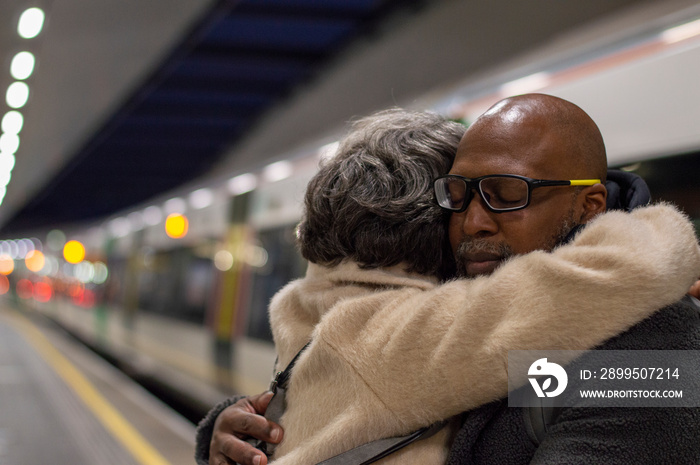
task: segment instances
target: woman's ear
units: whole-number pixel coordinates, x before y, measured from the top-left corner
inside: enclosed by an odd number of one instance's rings
[[[592,219],[597,215],[606,211],[607,190],[603,184],[598,183],[594,185],[584,188],[579,195],[582,200],[582,211],[580,219],[580,223],[586,223]]]

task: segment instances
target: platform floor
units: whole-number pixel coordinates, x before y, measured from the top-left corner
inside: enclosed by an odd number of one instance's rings
[[[0,303],[0,465],[34,465],[41,464],[64,465],[167,465],[194,464],[194,426],[109,364],[40,317],[20,312]]]

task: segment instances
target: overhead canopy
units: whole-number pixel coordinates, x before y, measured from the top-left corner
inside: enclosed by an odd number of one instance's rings
[[[16,168],[4,203],[0,207],[0,234],[7,236],[35,228],[101,218],[144,202],[215,168],[224,171],[243,169],[347,120],[351,116],[409,101],[440,86],[447,86],[554,38],[583,23],[598,20],[644,0],[591,0],[583,3],[497,0],[486,2],[370,0],[123,0],[119,2],[95,2],[91,0],[60,0],[48,14],[49,30],[38,53],[34,98],[30,98]],[[25,4],[26,0],[2,0],[0,15]],[[74,81],[79,71],[90,76]],[[118,87],[113,82],[127,74]],[[687,3],[692,0],[670,0],[674,3]],[[385,33],[395,27],[397,34]]]

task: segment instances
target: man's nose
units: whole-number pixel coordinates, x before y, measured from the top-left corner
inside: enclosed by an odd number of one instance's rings
[[[479,192],[475,191],[467,208],[462,214],[464,216],[463,223],[463,230],[465,235],[469,237],[487,237],[496,234],[498,230],[498,226],[493,217],[494,213],[489,210]]]

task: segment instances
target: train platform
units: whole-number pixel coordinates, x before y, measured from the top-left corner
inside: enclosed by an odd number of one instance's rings
[[[0,465],[29,465],[47,463],[54,465],[116,465],[177,465],[194,463],[194,426],[128,377],[40,316],[14,309],[0,301]]]

